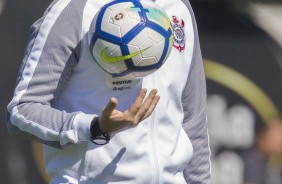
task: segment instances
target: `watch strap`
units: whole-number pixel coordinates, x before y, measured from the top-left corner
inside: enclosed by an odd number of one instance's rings
[[[99,117],[94,117],[91,123],[90,129],[91,135],[91,140],[94,144],[99,145],[103,145],[107,144],[110,140],[111,136],[108,134],[102,132],[99,125]]]

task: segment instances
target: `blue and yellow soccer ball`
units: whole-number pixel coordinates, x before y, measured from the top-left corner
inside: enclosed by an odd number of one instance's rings
[[[101,8],[94,18],[91,24],[88,35],[91,54],[93,55],[94,59],[102,69],[113,77],[127,78],[128,79],[141,78],[152,73],[161,67],[165,62],[171,51],[173,43],[173,30],[168,16],[164,10],[163,10],[152,1],[146,0],[114,0]]]

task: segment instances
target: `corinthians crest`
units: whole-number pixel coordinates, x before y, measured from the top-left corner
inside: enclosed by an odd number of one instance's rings
[[[180,51],[178,52],[183,52],[185,48],[185,33],[184,29],[185,23],[182,19],[178,19],[176,16],[172,16],[172,26],[174,30],[174,41],[173,46],[178,50]]]

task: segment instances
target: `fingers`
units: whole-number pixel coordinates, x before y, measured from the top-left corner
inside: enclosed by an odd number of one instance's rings
[[[145,88],[141,90],[138,96],[134,102],[129,109],[130,112],[134,115],[136,115],[138,111],[139,111],[141,107],[147,92],[147,88],[146,90]]]
[[[151,115],[151,114],[154,110],[160,98],[161,97],[155,94],[157,94],[157,90],[156,89],[152,89],[147,98],[145,100],[140,109],[137,113],[135,117],[137,122],[139,122]]]
[[[160,98],[160,96],[158,95],[156,95],[153,100],[148,109],[148,111],[147,111],[142,119],[142,120],[145,119],[151,115],[155,108]]]
[[[157,90],[155,89],[151,90],[148,96],[146,98],[147,89],[142,89],[137,97],[134,102],[129,109],[123,112],[117,110],[118,101],[116,98],[112,97],[104,109],[101,116],[99,118],[100,129],[105,133],[109,133],[117,131],[136,126],[143,120],[151,115],[155,108],[160,98],[157,94]]]
[[[103,111],[103,116],[108,117],[110,117],[117,106],[118,104],[118,102],[116,98],[112,97]]]

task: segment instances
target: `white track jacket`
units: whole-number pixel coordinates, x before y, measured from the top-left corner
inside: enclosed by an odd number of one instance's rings
[[[13,97],[8,106],[8,127],[10,132],[42,142],[44,146],[44,156],[47,174],[52,177],[50,183],[93,184],[180,184],[184,183],[195,184],[205,184],[210,183],[210,154],[206,118],[206,93],[205,78],[195,20],[188,0],[156,0],[155,2],[166,11],[169,16],[182,22],[178,27],[184,34],[180,35],[166,63],[158,70],[142,79],[132,80],[112,79],[95,62],[89,51],[87,34],[91,21],[99,9],[111,0],[55,0],[47,9],[43,17],[33,24],[30,30],[30,38],[20,70]],[[136,127],[115,134],[107,145],[100,146],[93,144],[90,140],[90,123],[94,116],[98,116],[111,97],[116,97],[119,102],[117,109],[121,111],[127,110],[142,88],[152,89],[156,88],[161,98],[153,114]]]

